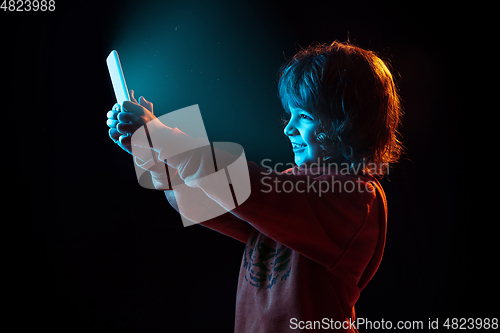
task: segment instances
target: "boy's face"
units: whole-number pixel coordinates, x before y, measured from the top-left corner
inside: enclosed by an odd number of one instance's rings
[[[305,110],[291,108],[291,118],[284,130],[284,134],[287,135],[290,140],[295,156],[294,160],[297,165],[303,164],[308,165],[313,162],[318,163],[321,156],[321,150],[319,145],[316,141],[315,130],[318,128],[319,124],[318,120],[314,119],[311,113],[310,113]]]

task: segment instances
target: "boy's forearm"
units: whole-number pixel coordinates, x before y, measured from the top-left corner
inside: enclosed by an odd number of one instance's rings
[[[172,128],[163,124],[158,118],[147,123],[144,131],[134,134],[132,138],[132,143],[142,147],[146,146],[156,152],[160,161],[166,162],[173,168],[178,169],[179,165],[187,155],[185,153],[195,149],[210,145],[209,141],[204,138],[194,138],[188,135],[177,128]]]

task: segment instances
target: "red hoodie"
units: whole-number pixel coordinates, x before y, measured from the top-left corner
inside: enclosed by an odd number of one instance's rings
[[[296,167],[283,173],[270,176],[262,181],[264,169],[251,162],[249,167],[252,190],[250,198],[230,213],[203,223],[203,225],[240,240],[246,243],[241,266],[237,294],[235,332],[296,332],[301,329],[313,328],[307,331],[341,328],[345,331],[355,331],[354,305],[361,291],[376,272],[384,250],[386,227],[386,202],[384,193],[380,185],[374,178],[325,174],[316,169],[305,170]],[[319,186],[316,191],[299,184],[307,184],[308,173],[312,179],[326,181],[330,184],[335,180],[333,191],[320,193]],[[274,184],[271,192],[268,184]],[[276,185],[286,183],[295,185]]]
[[[297,166],[281,173],[272,173],[252,162],[248,162],[251,190],[249,198],[235,209],[201,224],[238,240],[246,244],[241,264],[236,303],[235,333],[239,333],[316,331],[320,332],[336,329],[347,332],[356,332],[354,306],[362,290],[377,271],[384,250],[386,230],[387,206],[384,192],[379,182],[375,178],[365,175],[342,175],[320,167],[304,169]],[[172,182],[185,180],[209,195],[210,189],[204,188],[203,181],[192,182],[196,175],[204,173],[203,165],[213,165],[211,149],[194,157],[189,155],[181,157],[176,161],[169,159],[168,164],[178,170],[170,181],[152,172],[155,188],[163,190],[172,206],[177,209],[177,200],[183,201],[183,195],[175,190],[167,190]]]

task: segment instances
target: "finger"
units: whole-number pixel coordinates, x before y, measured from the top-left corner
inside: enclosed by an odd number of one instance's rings
[[[151,112],[153,113],[153,104],[145,99],[143,96],[140,96],[139,99],[139,104],[147,109]]]
[[[112,110],[117,111],[121,111],[121,107],[120,104],[116,103],[115,103],[112,108]]]
[[[137,116],[135,114],[128,112],[120,112],[117,116],[117,120],[120,122],[125,123],[129,123],[133,122],[137,120]]]
[[[131,134],[136,131],[135,125],[127,123],[121,123],[121,122],[116,125],[116,127],[117,131],[122,134]]]
[[[110,138],[116,143],[117,143],[117,141],[121,135],[116,129],[117,128],[110,128],[108,132]]]
[[[108,119],[106,122],[107,126],[111,128],[115,128],[119,122],[116,120],[112,119]]]
[[[121,135],[116,143],[119,147],[126,151],[130,154],[132,154],[132,152],[130,142],[130,138],[131,137],[122,135],[122,137]]]
[[[134,96],[134,90],[130,90],[130,98],[131,98],[130,100],[136,103],[137,103],[137,101]]]
[[[107,112],[107,118],[112,119],[116,119],[114,120],[118,119],[117,116],[117,115],[122,112],[111,110]]]
[[[121,135],[119,138],[119,143],[123,146],[129,151],[131,151],[131,136]]]
[[[129,112],[134,113],[140,115],[144,114],[143,107],[136,103],[137,102],[129,101],[124,101],[122,105],[122,110],[126,112]]]
[[[108,131],[110,137],[118,146],[131,154],[131,141],[130,136],[122,135],[115,129],[111,129]]]

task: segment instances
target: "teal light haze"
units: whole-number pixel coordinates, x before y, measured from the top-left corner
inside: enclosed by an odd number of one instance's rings
[[[247,158],[259,164],[262,159],[270,159],[274,162],[293,162],[293,155],[289,142],[285,137],[280,119],[284,112],[277,96],[277,73],[285,58],[294,55],[284,52],[283,42],[268,30],[255,9],[236,1],[189,1],[159,2],[155,5],[148,3],[141,7],[137,6],[122,8],[115,23],[115,36],[108,48],[118,50],[128,88],[135,90],[137,98],[142,95],[153,103],[156,116],[195,104],[199,105],[210,141],[226,141],[239,143],[244,147]]]

